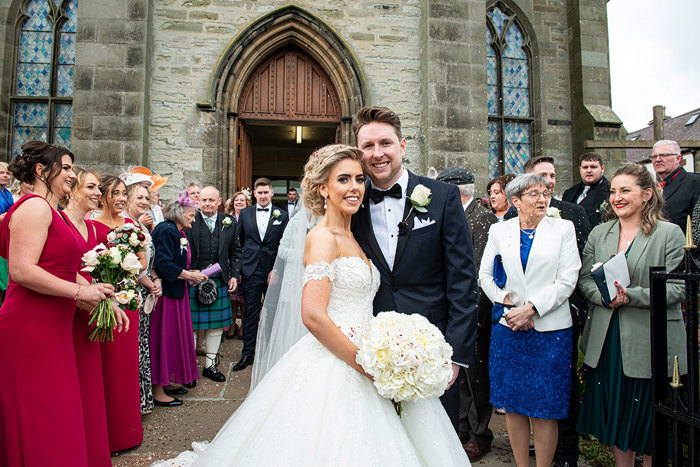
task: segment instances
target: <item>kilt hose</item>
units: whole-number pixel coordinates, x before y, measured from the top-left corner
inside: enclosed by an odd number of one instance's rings
[[[228,290],[228,285],[223,282],[221,274],[219,273],[210,277],[217,284],[217,299],[212,305],[202,305],[197,299],[197,285],[188,287],[192,320],[193,330],[205,329],[214,329],[223,328],[232,324],[232,316],[231,305]]]

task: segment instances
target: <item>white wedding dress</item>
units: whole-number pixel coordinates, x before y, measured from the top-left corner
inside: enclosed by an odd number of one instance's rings
[[[391,401],[380,396],[371,381],[331,353],[309,333],[299,340],[275,365],[223,426],[214,439],[199,455],[189,452],[163,465],[278,467],[283,466],[305,467],[348,466],[426,466],[445,467],[470,465],[468,458],[438,398],[413,402],[404,402],[402,418],[397,415]],[[379,286],[379,271],[370,263],[370,268],[360,257],[341,257],[330,263],[315,263],[306,267],[303,282],[330,277],[332,289],[327,310],[330,317],[351,340],[371,318],[373,298]]]

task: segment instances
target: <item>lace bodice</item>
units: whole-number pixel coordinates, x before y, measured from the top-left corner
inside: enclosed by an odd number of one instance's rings
[[[322,262],[309,264],[305,269],[303,281],[304,286],[308,281],[321,279],[328,277],[332,283],[331,295],[327,310],[329,316],[338,327],[349,337],[353,337],[358,329],[368,322],[373,315],[373,300],[380,283],[379,271],[371,262],[369,267],[361,257],[339,257],[330,263]]]

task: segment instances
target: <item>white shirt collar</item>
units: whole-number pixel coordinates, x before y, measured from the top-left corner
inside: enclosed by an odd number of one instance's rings
[[[217,216],[219,214],[215,212],[213,216],[207,216],[203,213],[200,210],[200,212],[204,218],[206,218],[210,219],[215,222],[217,220]]]
[[[473,202],[474,198],[472,196],[467,202],[463,204],[463,210],[466,210],[469,205]]]
[[[405,197],[407,189],[409,177],[408,171],[404,167],[402,175],[399,178],[394,184],[398,184],[401,188],[402,192],[402,196]],[[379,187],[370,179],[371,185],[374,188],[380,190],[385,190]],[[393,184],[387,188],[387,190],[391,188]]]

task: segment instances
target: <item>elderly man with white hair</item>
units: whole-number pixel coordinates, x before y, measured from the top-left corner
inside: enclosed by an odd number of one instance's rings
[[[659,186],[662,190],[664,202],[663,213],[669,221],[679,225],[685,233],[687,222],[687,216],[691,215],[692,211],[700,196],[700,175],[688,172],[680,166],[682,156],[680,147],[676,141],[670,140],[660,140],[655,143],[652,150],[651,159],[653,167],[659,181]]]

